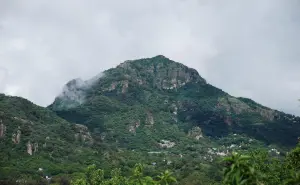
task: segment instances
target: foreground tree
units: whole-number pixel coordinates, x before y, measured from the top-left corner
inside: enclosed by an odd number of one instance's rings
[[[171,172],[167,170],[157,177],[157,181],[152,178],[153,177],[148,176],[144,176],[143,171],[143,165],[141,164],[136,164],[134,169],[133,170],[133,174],[129,177],[125,177],[121,175],[121,171],[120,169],[116,169],[111,171],[111,177],[107,179],[104,178],[104,171],[100,169],[97,169],[95,165],[88,166],[88,167],[85,174],[85,178],[76,179],[73,183],[75,185],[171,185],[175,183],[176,183],[176,179],[172,174]]]
[[[249,163],[250,157],[251,156],[242,155],[237,153],[233,153],[232,155],[224,159],[225,163],[226,163],[227,167],[224,172],[224,176],[223,183],[226,185],[253,185],[257,185],[262,184],[258,179],[260,175],[256,172],[252,165]]]
[[[160,173],[162,174],[158,176],[159,180],[159,183],[163,185],[168,185],[176,182],[176,178],[172,176],[172,173],[168,170],[164,171],[166,172]]]
[[[236,153],[233,153],[231,156],[224,158],[224,161],[226,166],[224,170],[223,184],[226,185],[272,185],[276,184],[281,185],[300,185],[300,147],[299,145],[290,152],[283,158],[271,157],[267,152],[258,151],[252,152],[249,156]]]

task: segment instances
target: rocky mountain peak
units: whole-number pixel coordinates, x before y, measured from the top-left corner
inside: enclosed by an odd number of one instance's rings
[[[57,97],[54,103],[56,107],[64,107],[65,104],[68,106],[64,108],[70,108],[75,107],[81,104],[86,100],[87,93],[92,89],[97,89],[92,92],[109,92],[116,91],[122,94],[126,93],[132,87],[153,88],[161,90],[168,90],[175,91],[189,83],[205,85],[206,81],[199,74],[196,70],[174,61],[162,55],[158,55],[151,58],[146,58],[134,60],[128,60],[120,64],[115,68],[109,69],[87,81],[83,81],[81,78],[74,79],[68,82],[63,89],[62,93]]]
[[[173,61],[163,55],[159,55],[154,57],[135,60],[129,60],[124,62],[117,66],[116,70],[118,70],[126,76],[132,79],[134,79],[140,84],[151,84],[160,89],[176,89],[181,87],[188,83],[195,83],[206,84],[206,81],[199,74],[196,70],[188,67],[180,63]]]

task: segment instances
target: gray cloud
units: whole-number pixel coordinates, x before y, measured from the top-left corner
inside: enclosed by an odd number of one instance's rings
[[[300,54],[299,50],[300,46],[300,25],[299,0],[226,0],[155,0],[147,1],[135,0],[119,1],[115,0],[107,1],[95,1],[66,0],[54,1],[32,0],[24,1],[0,1],[0,91],[9,94],[25,97],[42,106],[50,104],[56,95],[60,93],[64,84],[71,79],[78,78],[88,79],[104,70],[115,66],[124,60],[155,56],[161,54],[194,68],[210,83],[236,96],[242,96],[249,97],[265,105],[281,110],[300,115],[300,108],[297,100],[300,96]]]

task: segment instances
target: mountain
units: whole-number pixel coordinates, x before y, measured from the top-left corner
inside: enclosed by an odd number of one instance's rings
[[[155,175],[157,170],[168,168],[175,172],[180,184],[208,184],[220,181],[222,171],[217,158],[228,155],[232,151],[248,152],[257,149],[266,149],[273,155],[281,157],[287,150],[296,145],[300,131],[300,118],[261,105],[250,99],[232,96],[208,83],[200,76],[196,70],[160,55],[150,58],[126,61],[114,68],[109,69],[88,80],[74,79],[66,84],[61,94],[57,96],[54,102],[46,108],[37,106],[23,98],[0,95],[0,148],[0,180],[4,178],[16,178],[21,179],[39,175],[38,168],[44,168],[43,173],[52,176],[67,175],[78,176],[88,164],[96,164],[105,170],[122,167],[124,174],[128,174],[135,164],[139,162],[147,165],[146,173]]]
[[[150,132],[150,138],[142,137],[143,143],[150,143],[145,148],[150,149],[158,140],[171,138],[178,141],[178,137],[174,137],[170,132],[185,134],[194,127],[199,127],[204,137],[210,137],[214,138],[225,137],[231,133],[244,134],[269,144],[276,144],[283,147],[290,147],[295,145],[300,132],[300,118],[287,114],[263,106],[247,98],[236,98],[209,84],[199,75],[197,71],[160,55],[155,57],[125,62],[112,69],[105,71],[100,78],[84,81],[77,79],[70,81],[66,86],[61,96],[57,97],[53,104],[48,107],[67,121],[81,123],[87,126],[93,131],[107,136],[105,140],[113,138],[119,140],[119,146],[130,147],[135,144],[132,142],[140,133],[144,136],[144,127]],[[167,137],[154,137],[154,130],[159,135]]]

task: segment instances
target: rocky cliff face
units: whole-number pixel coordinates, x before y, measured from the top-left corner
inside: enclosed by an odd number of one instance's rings
[[[206,84],[206,81],[202,78],[200,76],[197,71],[181,64],[170,60],[163,56],[160,55],[153,58],[145,59],[143,60],[127,61],[119,65],[117,68],[120,68],[127,73],[127,77],[133,79],[140,85],[146,84],[151,85],[159,89],[176,89],[181,87],[190,82],[198,83],[202,84]],[[147,76],[151,76],[151,78],[147,78]]]
[[[193,138],[197,140],[202,139],[200,138],[204,138],[203,137],[202,131],[200,127],[194,127],[188,132],[188,136]]]
[[[275,117],[279,115],[279,113],[274,110],[270,109],[266,107],[263,107],[257,104],[251,107],[246,103],[234,97],[228,96],[229,97],[224,97],[220,98],[218,103],[217,106],[218,109],[222,109],[226,111],[228,115],[229,114],[234,114],[239,115],[245,113],[254,113],[258,114],[263,118],[270,121],[273,121]]]
[[[83,143],[88,143],[86,144],[92,145],[93,143],[93,139],[87,127],[83,125],[77,124],[75,124],[74,127],[76,132],[74,136],[76,141],[79,141]]]
[[[15,144],[19,144],[21,140],[21,131],[19,126],[16,132],[12,134],[12,142]]]

